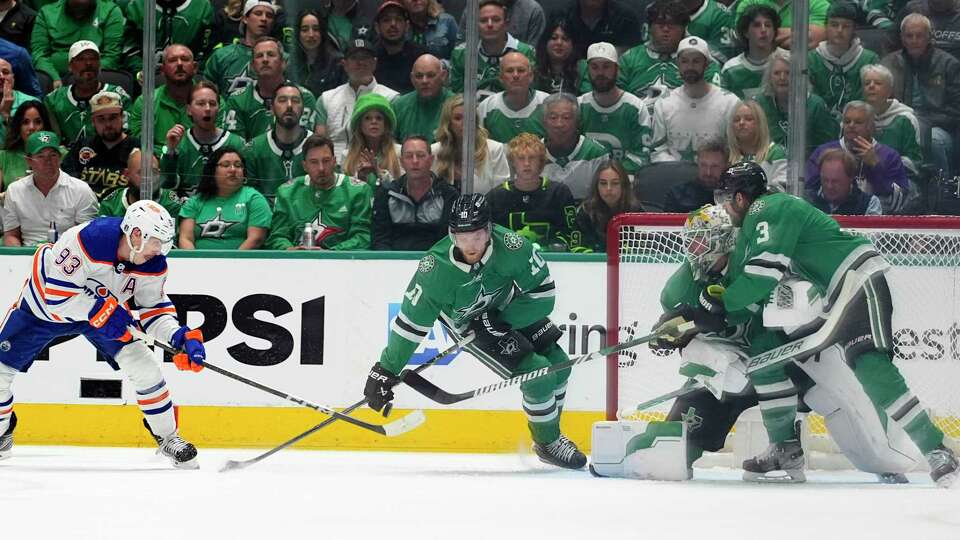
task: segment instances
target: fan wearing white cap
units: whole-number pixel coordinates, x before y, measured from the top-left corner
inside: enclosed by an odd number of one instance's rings
[[[711,61],[710,52],[705,39],[689,36],[680,41],[675,60],[684,84],[673,90],[665,97],[655,102],[653,118],[653,143],[652,161],[692,161],[697,147],[704,141],[717,138],[724,138],[726,126],[739,100],[736,96],[705,80],[704,76]]]
[[[69,63],[74,56],[74,44],[85,41],[94,43],[102,56],[102,67],[108,69],[120,69],[125,19],[119,6],[110,0],[71,0],[59,2],[26,2],[35,6],[39,5],[31,37],[31,52],[36,70],[46,72],[53,82],[54,89],[62,86],[61,78],[69,72]]]
[[[44,98],[44,103],[58,128],[64,144],[68,147],[79,141],[95,134],[91,111],[91,100],[95,94],[102,92],[110,92],[119,96],[122,109],[126,110],[129,106],[129,95],[119,86],[100,81],[100,72],[103,65],[101,51],[97,44],[88,40],[80,40],[71,45],[69,51],[69,70],[72,76],[71,84],[59,88]]]
[[[619,73],[618,54],[613,44],[606,42],[592,43],[587,50],[587,73],[593,90],[580,96],[580,128],[583,133],[604,145],[629,173],[633,174],[649,161],[649,150],[651,130],[650,114],[644,100],[616,86]]]
[[[259,38],[270,35],[273,31],[277,8],[273,3],[262,0],[246,0],[240,25],[242,37],[234,43],[218,48],[210,56],[204,68],[203,74],[204,78],[216,84],[223,95],[227,95],[244,88],[254,80],[250,65],[253,54],[253,46]]]

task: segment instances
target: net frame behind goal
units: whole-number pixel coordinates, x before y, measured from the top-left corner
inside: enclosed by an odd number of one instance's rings
[[[893,265],[939,268],[940,274],[954,276],[951,290],[939,290],[945,304],[923,307],[938,310],[949,320],[944,324],[951,325],[946,337],[945,355],[942,359],[951,371],[960,374],[958,332],[954,330],[960,327],[960,217],[938,216],[834,216],[842,227],[890,242],[887,238],[915,241],[921,252],[930,240],[941,241],[946,253],[928,252],[919,255],[913,252],[900,256],[884,253]],[[628,241],[640,247],[638,253],[650,253],[639,256],[639,263],[666,264],[675,269],[682,259],[682,247],[674,236],[670,238],[669,252],[660,252],[655,247],[657,234],[680,231],[686,216],[682,214],[632,213],[617,215],[609,224],[607,234],[607,344],[615,344],[621,340],[647,333],[660,313],[659,290],[654,282],[646,289],[657,296],[654,313],[643,312],[642,318],[650,319],[648,325],[630,330],[630,335],[625,335],[621,313],[621,300],[625,287],[621,279],[626,263],[621,261],[621,234],[624,229],[632,235]],[[631,396],[632,403],[621,402],[622,380],[620,363],[625,359],[619,355],[610,355],[606,363],[606,418],[615,421],[619,409],[659,395],[680,386],[683,378],[673,370],[675,385],[671,388],[661,387],[639,396]],[[960,441],[960,392],[954,392],[958,397],[945,408],[941,405],[934,411],[938,425],[947,433],[949,445],[956,447]],[[925,386],[930,392],[928,385],[916,384],[917,375],[904,372],[911,389],[926,405]],[[667,402],[644,420],[659,419],[670,406]],[[814,429],[826,434],[821,419],[813,418]],[[639,356],[650,354],[644,346],[637,349]],[[899,305],[895,298],[894,310],[914,308]],[[938,404],[950,397],[937,395]],[[954,379],[950,379],[960,385],[960,375]],[[649,299],[642,307],[653,306]],[[945,392],[944,388],[937,388],[937,394]],[[638,258],[637,253],[632,253],[631,258]],[[940,385],[944,381],[932,381]]]

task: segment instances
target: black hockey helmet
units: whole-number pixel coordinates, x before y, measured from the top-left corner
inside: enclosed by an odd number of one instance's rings
[[[714,193],[715,203],[721,205],[734,197],[736,193],[743,193],[752,200],[767,192],[767,175],[760,165],[752,161],[741,161],[727,168],[721,175]]]
[[[485,195],[475,193],[462,195],[455,200],[452,206],[449,221],[449,229],[450,233],[470,232],[490,226],[491,214],[490,206]]]

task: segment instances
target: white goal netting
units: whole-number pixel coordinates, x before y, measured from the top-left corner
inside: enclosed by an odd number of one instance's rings
[[[905,218],[862,218],[838,218],[845,229],[868,237],[893,266],[887,275],[894,303],[895,361],[912,389],[947,436],[947,444],[955,449],[960,448],[960,218],[927,217]],[[662,312],[658,299],[665,282],[683,260],[683,247],[680,232],[684,216],[660,214],[630,214],[619,217],[610,233],[608,288],[608,329],[618,328],[619,341],[647,334]],[[679,388],[684,380],[677,372],[681,360],[676,352],[660,357],[643,345],[620,354],[608,370],[608,418],[620,412],[621,417],[648,420],[663,419],[672,404],[672,400],[637,414],[628,414],[637,404]],[[822,418],[810,414],[808,425],[815,436],[829,438]]]

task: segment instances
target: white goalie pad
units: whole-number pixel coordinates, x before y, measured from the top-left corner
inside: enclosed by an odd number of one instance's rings
[[[744,362],[747,357],[740,347],[724,339],[704,337],[698,335],[685,347],[681,353],[682,362],[679,371],[683,375],[695,380],[712,393],[719,400],[723,393],[739,394],[745,391],[749,383]]]
[[[859,470],[872,473],[904,473],[912,470],[923,461],[919,451],[899,425],[892,421],[883,422],[852,370],[846,363],[839,344],[820,352],[819,357],[798,364],[817,384],[805,393],[804,400],[813,410],[824,417],[831,436],[845,457]]]
[[[687,428],[684,422],[601,421],[593,424],[591,446],[591,471],[596,475],[606,477],[617,477],[650,480],[682,481],[691,478],[691,472],[687,465]]]
[[[809,281],[791,277],[780,282],[771,293],[769,301],[764,307],[763,314],[763,325],[767,328],[781,328],[788,334],[799,328],[811,323],[823,315],[824,303],[822,298]]]

